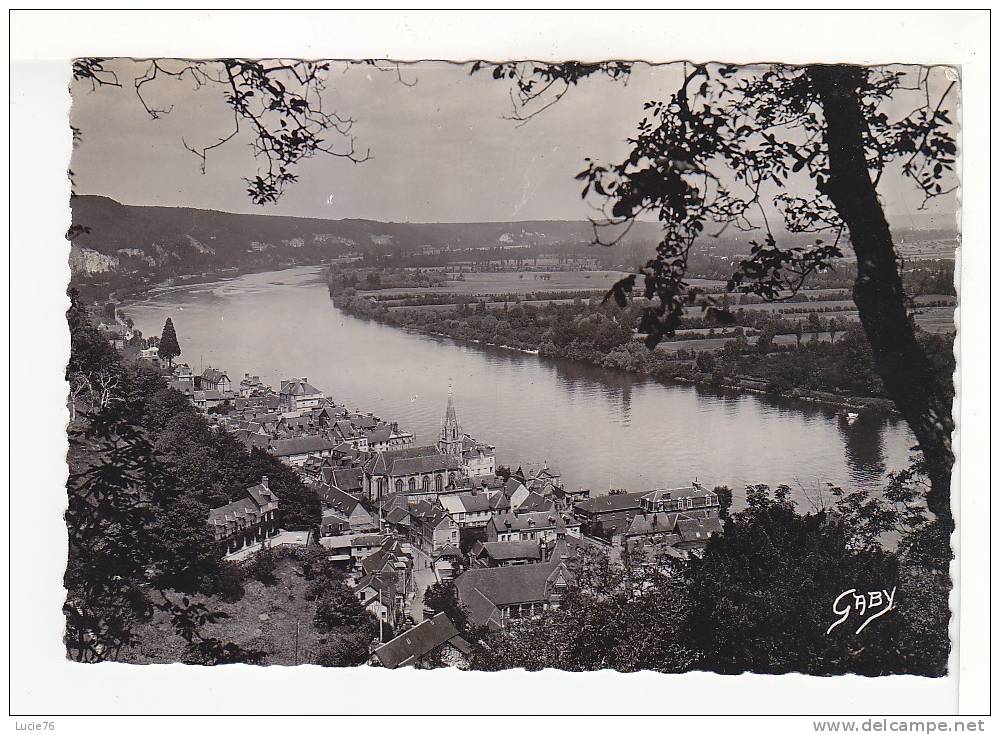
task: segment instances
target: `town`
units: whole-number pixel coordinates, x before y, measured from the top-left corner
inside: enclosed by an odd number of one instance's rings
[[[424,604],[424,595],[432,585],[451,585],[472,627],[499,630],[514,620],[534,617],[559,605],[560,596],[575,580],[569,563],[584,545],[619,562],[623,555],[655,567],[665,558],[685,559],[702,553],[710,538],[722,531],[720,495],[693,482],[689,487],[593,495],[590,489],[566,487],[558,470],[544,462],[526,462],[511,468],[496,464],[496,447],[463,431],[450,385],[437,443],[421,447],[399,424],[340,404],[305,376],[285,378],[276,389],[263,383],[259,376],[245,372],[236,384],[225,371],[210,366],[196,375],[187,364],[161,365],[156,346],[143,350],[137,359],[159,368],[171,387],[182,394],[220,430],[229,432],[249,448],[263,449],[294,470],[321,500],[322,518],[319,529],[284,529],[281,523],[281,498],[269,489],[267,476],[236,500],[210,511],[206,520],[228,562],[242,563],[265,548],[319,544],[328,552],[327,560],[343,571],[359,602],[380,624],[400,633],[388,641],[373,641],[369,663],[392,668],[408,665],[464,665],[469,648],[454,620]]]

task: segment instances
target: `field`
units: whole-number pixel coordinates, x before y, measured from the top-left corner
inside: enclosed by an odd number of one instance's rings
[[[373,291],[359,291],[359,293],[385,298],[392,296],[412,296],[434,294],[477,296],[497,294],[525,294],[544,291],[574,291],[585,290],[606,291],[625,274],[618,271],[562,271],[548,272],[523,271],[519,272],[471,273],[463,274],[464,280],[450,280],[445,284],[428,288],[402,288]],[[724,282],[699,279],[691,279],[690,283],[701,287],[722,286]]]

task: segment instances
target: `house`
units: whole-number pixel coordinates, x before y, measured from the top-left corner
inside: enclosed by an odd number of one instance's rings
[[[369,511],[363,506],[358,498],[333,486],[321,484],[315,488],[324,509],[333,511],[347,522],[347,530],[353,532],[374,530],[377,526],[377,522]]]
[[[368,439],[363,430],[359,429],[350,421],[344,418],[333,421],[329,429],[329,436],[339,444],[344,444],[357,451],[367,453],[370,449]]]
[[[573,513],[585,526],[589,535],[598,535],[621,533],[633,516],[642,511],[641,500],[648,492],[640,492],[612,494],[597,497],[578,503],[574,506]]]
[[[170,382],[176,381],[187,384],[193,389],[194,377],[191,369],[186,363],[176,364],[170,375]]]
[[[350,494],[359,496],[363,493],[364,485],[364,473],[362,467],[343,467],[341,468],[333,468],[330,473],[330,484],[342,491]],[[333,454],[336,458],[336,447]]]
[[[350,537],[351,555],[354,561],[359,565],[365,558],[379,550],[390,537],[384,534],[367,534]]]
[[[577,503],[583,502],[591,499],[591,490],[588,488],[569,489],[561,485],[553,488],[553,498],[556,504],[557,509],[563,511],[572,511]]]
[[[526,485],[515,476],[511,476],[505,481],[502,492],[508,500],[511,509],[515,509],[527,498],[530,493]]]
[[[462,457],[463,465],[466,475],[470,477],[481,477],[494,475],[496,470],[495,446],[483,442],[477,441],[467,434],[464,434],[462,444]]]
[[[690,487],[675,489],[658,489],[643,495],[640,499],[640,508],[643,513],[676,512],[684,512],[691,516],[698,516],[706,518],[718,517],[720,505],[718,495],[694,482]]]
[[[700,552],[704,549],[712,536],[722,532],[722,523],[718,517],[692,517],[684,513],[652,512],[638,514],[633,517],[621,535],[615,537],[615,542],[620,544],[632,555],[643,553],[650,557],[661,551],[675,550]]]
[[[500,515],[492,518],[485,528],[487,541],[536,541],[546,542],[558,540],[567,536],[579,537],[581,532],[581,523],[567,514],[561,514],[554,512],[537,512],[533,513]]]
[[[555,488],[562,487],[561,475],[556,469],[551,467],[546,463],[530,463],[518,468],[515,473],[529,489],[535,491],[544,496],[550,495]]]
[[[327,537],[341,535],[349,533],[351,529],[349,520],[343,516],[340,512],[330,508],[326,508],[321,511],[320,537]]]
[[[364,608],[370,612],[378,619],[394,627],[402,620],[405,614],[405,594],[399,589],[398,580],[391,574],[383,574],[367,575],[358,580],[354,588],[355,594]]]
[[[380,665],[385,668],[392,669],[408,666],[419,668],[434,668],[440,666],[464,667],[471,653],[471,647],[445,613],[441,612],[402,633],[375,650],[370,663]]]
[[[392,574],[396,575],[400,591],[405,594],[410,592],[412,588],[413,559],[410,555],[404,552],[401,542],[397,539],[390,537],[386,537],[379,549],[361,560],[360,567],[363,575],[369,575]]]
[[[158,353],[158,347],[152,347],[140,349],[138,358],[140,361],[145,362],[155,367],[160,367],[160,359]]]
[[[293,467],[302,467],[310,456],[327,457],[331,456],[335,445],[332,441],[320,435],[306,435],[295,437],[270,439],[268,443],[268,450],[283,462]]]
[[[212,409],[216,409],[227,403],[227,398],[222,392],[215,390],[194,390],[191,395],[191,399],[195,407],[202,412],[207,412]]]
[[[224,506],[211,509],[208,514],[207,522],[213,533],[216,541],[225,546],[227,556],[246,547],[265,542],[279,533],[277,514],[278,508],[278,497],[269,489],[268,476],[263,476],[259,484],[246,488],[242,497]]]
[[[232,383],[225,372],[209,367],[202,374],[199,378],[197,388],[204,391],[217,391],[220,393],[230,393],[232,389]]]
[[[574,577],[560,557],[554,557],[550,562],[490,568],[471,568],[454,579],[459,602],[468,610],[470,624],[474,626],[487,626],[494,630],[502,628],[513,620],[537,616],[550,607],[557,607],[562,596],[573,582]]]
[[[458,546],[449,543],[431,555],[434,569],[438,577],[442,580],[449,580],[454,578],[462,569],[466,558]]]
[[[371,429],[363,430],[362,436],[367,445],[367,451],[380,452],[402,449],[413,445],[414,438],[413,434],[400,430],[397,423],[381,424]]]
[[[388,451],[374,454],[364,465],[366,493],[373,502],[391,492],[428,497],[435,497],[453,485],[462,472],[461,460],[457,456],[442,454],[433,445]]]
[[[482,492],[472,491],[439,496],[438,501],[445,510],[461,528],[485,527],[494,514],[490,504],[490,497]]]
[[[251,376],[249,372],[245,374],[239,385],[239,395],[243,398],[249,398],[263,395],[270,390],[261,380],[259,376],[255,375]]]
[[[456,545],[460,543],[460,527],[441,506],[422,500],[410,508],[410,534],[411,542],[418,546],[428,554],[432,554],[449,544]]]
[[[282,409],[288,412],[319,407],[326,397],[324,393],[310,384],[307,377],[293,378],[287,380],[282,380],[280,385],[279,398]]]
[[[529,491],[528,493],[519,504],[513,506],[513,511],[518,514],[536,512],[552,512],[556,510],[555,502],[550,498],[547,498],[534,491]]]
[[[469,552],[469,559],[472,566],[483,567],[499,567],[542,562],[542,549],[539,541],[484,542],[477,540]]]

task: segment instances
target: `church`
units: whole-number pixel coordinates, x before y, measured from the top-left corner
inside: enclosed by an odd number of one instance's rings
[[[494,446],[475,440],[469,435],[462,432],[457,416],[451,388],[449,387],[448,402],[438,444],[438,448],[442,454],[454,456],[461,459],[464,474],[468,477],[494,476],[496,467]]]
[[[437,445],[404,448],[395,450],[372,452],[364,465],[364,491],[373,502],[390,493],[402,493],[408,496],[436,498],[438,494],[454,490],[463,478],[492,476],[495,472],[495,447],[477,441],[461,430],[450,387],[448,401]]]

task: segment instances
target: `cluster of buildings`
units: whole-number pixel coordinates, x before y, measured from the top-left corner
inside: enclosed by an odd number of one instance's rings
[[[590,497],[590,490],[566,488],[558,471],[544,463],[523,465],[498,477],[494,447],[463,433],[450,391],[437,443],[419,447],[397,424],[338,405],[303,377],[283,380],[277,392],[247,373],[235,391],[225,373],[211,368],[195,377],[182,365],[172,372],[173,387],[192,387],[188,394],[195,405],[222,397],[226,408],[209,411],[214,422],[249,446],[269,451],[294,469],[321,500],[322,516],[318,541],[327,549],[329,560],[343,568],[359,601],[380,621],[406,633],[373,650],[373,663],[386,666],[461,664],[469,643],[448,616],[425,609],[422,595],[431,584],[450,580],[472,628],[498,629],[556,606],[575,578],[567,562],[586,544],[608,553],[655,560],[665,555],[681,558],[700,553],[712,535],[721,532],[718,495],[695,483],[685,488]],[[280,530],[279,501],[264,479],[241,498],[209,513],[208,523],[230,556],[268,543]]]

